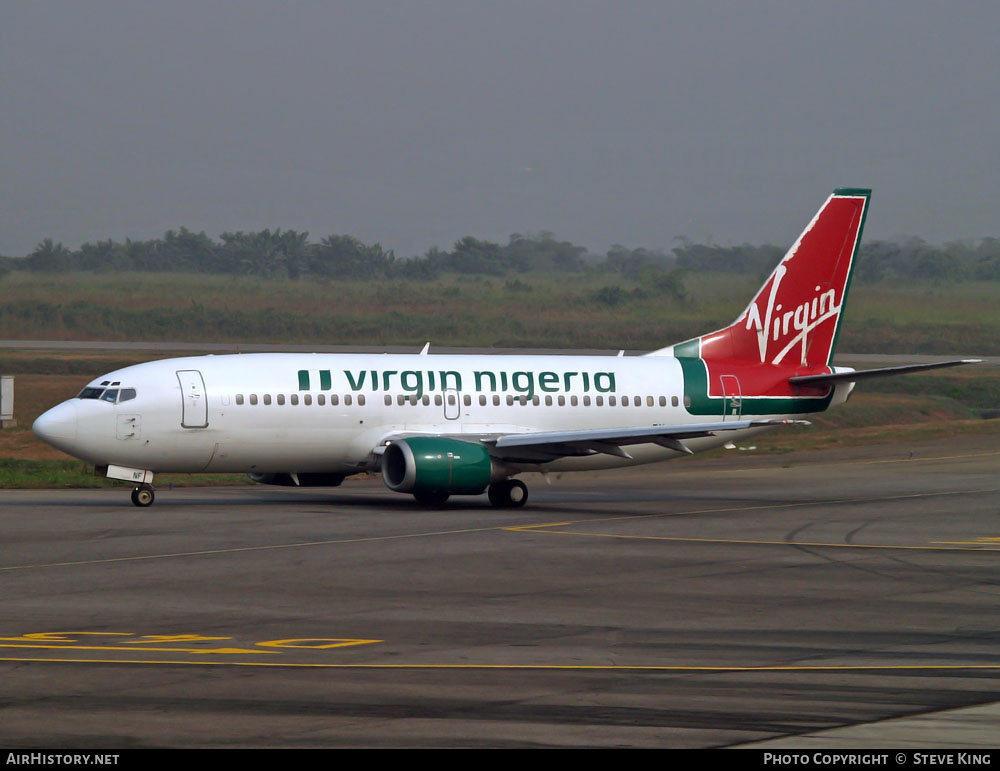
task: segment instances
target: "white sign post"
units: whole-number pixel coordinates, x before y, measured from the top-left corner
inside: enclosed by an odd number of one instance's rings
[[[0,376],[0,428],[9,428],[17,426],[14,417],[14,376],[6,376]]]

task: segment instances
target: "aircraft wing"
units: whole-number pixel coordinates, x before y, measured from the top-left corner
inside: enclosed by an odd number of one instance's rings
[[[652,443],[686,454],[693,454],[683,443],[684,439],[715,435],[719,432],[780,425],[808,425],[808,421],[781,419],[760,419],[677,425],[657,425],[637,427],[518,433],[480,439],[483,443],[491,446],[491,455],[509,461],[544,462],[561,457],[606,454],[629,459],[633,457],[622,447],[635,444]]]

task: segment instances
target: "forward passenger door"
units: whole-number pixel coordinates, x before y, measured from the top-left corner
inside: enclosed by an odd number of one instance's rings
[[[206,390],[201,373],[197,370],[181,370],[176,373],[180,385],[182,397],[182,418],[181,425],[185,428],[203,428],[208,426],[208,409]]]

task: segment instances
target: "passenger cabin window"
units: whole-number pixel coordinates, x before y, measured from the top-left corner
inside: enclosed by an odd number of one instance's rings
[[[351,406],[352,404],[352,396],[349,394],[344,396],[344,402],[345,406]]]
[[[263,398],[263,404],[266,405],[270,405],[272,402],[271,395],[269,394],[264,394],[262,398]]]
[[[482,406],[486,406],[487,402],[486,396],[484,395],[480,395],[479,398],[479,405]]]
[[[499,395],[494,395],[492,398],[492,402],[493,406],[499,406],[500,404],[500,399]]]
[[[325,395],[321,394],[320,393],[317,397],[317,404],[320,406],[324,406],[326,401],[326,399]]]
[[[330,398],[330,402],[331,406],[338,406],[339,404],[339,395],[335,394],[331,394]]]
[[[296,394],[292,394],[290,397],[290,404],[294,406],[298,405],[299,403],[299,396]]]
[[[243,394],[237,394],[235,398],[236,404],[239,405],[243,405],[244,403],[244,398]]]
[[[250,394],[249,397],[249,401],[251,405],[257,405],[258,401],[258,398],[256,394]]]
[[[303,398],[304,404],[308,406],[312,404],[312,398],[311,394],[305,394]]]
[[[679,401],[677,396],[672,396],[671,399],[671,404],[673,407],[677,407],[679,405]]]

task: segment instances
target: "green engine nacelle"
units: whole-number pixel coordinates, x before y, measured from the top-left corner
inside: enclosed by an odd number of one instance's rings
[[[481,494],[490,483],[493,471],[493,462],[488,452],[482,445],[451,439],[432,437],[411,437],[394,441],[387,447],[382,460],[382,473],[384,482],[391,490],[403,493]]]

